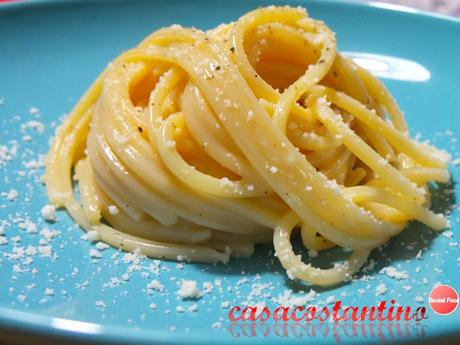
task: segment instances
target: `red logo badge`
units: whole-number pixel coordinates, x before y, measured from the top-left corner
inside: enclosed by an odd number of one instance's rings
[[[454,312],[457,307],[459,302],[459,298],[458,294],[455,289],[448,285],[439,285],[434,287],[429,296],[429,304],[432,310],[436,313],[440,315],[448,315]]]

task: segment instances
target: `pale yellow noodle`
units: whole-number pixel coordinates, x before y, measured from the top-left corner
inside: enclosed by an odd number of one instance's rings
[[[226,262],[232,257],[251,256],[255,244],[273,241],[277,256],[290,277],[321,285],[332,285],[351,278],[361,267],[372,250],[403,230],[408,221],[417,220],[436,230],[447,227],[447,218],[430,210],[429,181],[448,183],[448,155],[432,147],[416,143],[409,136],[403,114],[381,82],[337,51],[335,35],[323,22],[310,18],[304,9],[272,6],[249,12],[236,21],[205,32],[174,26],[155,31],[136,47],[124,53],[114,60],[87,91],[57,131],[47,158],[45,179],[50,202],[66,209],[82,228],[96,232],[100,240],[128,251],[137,251],[150,257],[205,262]],[[290,236],[297,226],[306,249],[321,251],[337,245],[352,250],[350,259],[329,269],[314,268],[293,253]],[[73,169],[81,196],[73,195]]]

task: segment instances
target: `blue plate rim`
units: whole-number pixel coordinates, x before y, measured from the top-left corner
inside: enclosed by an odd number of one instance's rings
[[[355,0],[321,0],[321,4],[351,6],[362,8],[376,8],[386,12],[396,12],[414,15],[460,24],[460,18],[438,13],[418,9],[407,6],[396,4],[388,3],[381,1],[363,0],[365,1]],[[106,0],[18,0],[16,1],[11,1],[3,3],[0,3],[0,11],[26,8],[32,6],[30,5],[39,6],[61,4],[69,5],[73,3],[104,2],[110,2]],[[117,2],[129,2],[129,0],[111,0]],[[313,0],[305,0],[306,3]],[[152,0],[155,1],[163,1],[161,0]]]
[[[31,336],[48,337],[54,337],[71,341],[98,343],[123,344],[129,343],[134,344],[176,344],[180,342],[190,344],[212,344],[216,341],[223,345],[227,341],[217,336],[209,336],[205,339],[198,335],[190,334],[173,333],[168,331],[139,329],[115,326],[105,326],[100,324],[76,321],[80,326],[85,325],[94,331],[75,330],[64,326],[59,326],[59,321],[70,322],[74,321],[70,319],[58,318],[20,311],[10,308],[0,307],[0,331],[14,333],[22,332]],[[405,6],[375,1],[343,0],[302,0],[306,3],[315,2],[327,6],[335,6],[350,7],[358,9],[376,9],[384,13],[397,13],[431,20],[435,23],[449,23],[454,24],[456,28],[460,29],[460,19],[451,16],[429,12]],[[68,6],[79,3],[106,3],[110,1],[101,0],[20,0],[0,4],[0,15],[11,10],[19,10],[41,6],[63,5]],[[452,340],[451,336],[460,335],[460,330],[453,329],[440,335],[435,329],[426,340],[433,344],[438,341]],[[237,340],[239,344],[268,344],[267,339],[262,338],[240,339]],[[356,338],[356,344],[369,344],[374,343],[375,339]],[[329,344],[331,339],[325,338],[315,338],[315,344]],[[406,344],[420,342],[419,338],[399,339]],[[276,340],[278,344],[289,344],[292,340],[280,338]],[[115,0],[115,2],[127,2],[130,0]]]

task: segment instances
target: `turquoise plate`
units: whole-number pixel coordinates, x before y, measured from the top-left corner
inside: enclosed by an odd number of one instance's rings
[[[0,234],[0,341],[15,340],[28,341],[40,338],[119,343],[180,344],[234,344],[351,343],[447,341],[459,336],[460,311],[444,316],[436,315],[428,306],[428,296],[435,283],[449,284],[460,291],[459,210],[455,207],[456,182],[460,177],[460,168],[454,164],[450,167],[454,181],[446,186],[433,186],[433,209],[451,213],[452,232],[434,233],[415,223],[383,249],[373,251],[367,272],[358,274],[354,281],[329,289],[312,288],[289,280],[273,255],[272,246],[259,246],[251,259],[235,260],[229,265],[176,264],[131,256],[110,248],[101,251],[101,258],[91,258],[89,253],[96,245],[80,238],[83,234],[62,210],[57,213],[58,221],[50,225],[41,219],[40,210],[48,201],[40,180],[43,170],[43,159],[56,126],[107,63],[123,51],[133,46],[155,29],[175,23],[206,29],[237,18],[245,12],[268,3],[264,1],[137,1],[38,1],[0,5]],[[405,112],[413,135],[428,140],[451,153],[454,159],[460,157],[460,147],[456,137],[460,129],[460,112],[458,104],[460,92],[460,21],[376,3],[362,4],[331,1],[292,1],[288,4],[306,6],[312,17],[325,20],[337,34],[340,49],[382,78]],[[426,308],[428,318],[418,323],[412,322],[338,324],[331,322],[312,324],[230,322],[227,315],[231,306],[262,303],[273,309],[279,303],[293,302],[296,298],[321,307],[334,300],[353,306],[374,305],[380,301],[393,299],[401,305]],[[204,295],[200,299],[183,301],[177,297],[179,279],[195,279]],[[390,265],[407,274],[407,279],[398,280],[380,272],[382,268]],[[147,288],[151,280],[159,280],[164,287],[163,292]],[[336,250],[321,258],[319,265],[341,256]],[[386,293],[376,296],[376,288],[385,283]]]

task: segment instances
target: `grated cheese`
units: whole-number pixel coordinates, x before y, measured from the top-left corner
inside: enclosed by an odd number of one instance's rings
[[[177,293],[180,298],[185,299],[196,299],[201,298],[201,293],[197,286],[197,282],[194,280],[181,280],[180,287],[179,291]]]
[[[43,207],[40,212],[42,216],[45,220],[49,222],[53,222],[56,221],[56,209],[53,205],[49,205],[50,204],[43,206]]]

